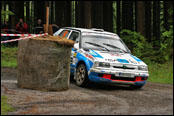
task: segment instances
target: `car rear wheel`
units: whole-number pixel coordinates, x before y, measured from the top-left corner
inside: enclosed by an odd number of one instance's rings
[[[77,68],[76,73],[76,84],[79,86],[84,86],[85,85],[89,82],[87,73],[86,66],[84,64],[80,64]]]

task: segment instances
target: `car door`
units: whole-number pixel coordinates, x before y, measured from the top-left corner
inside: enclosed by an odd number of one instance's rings
[[[79,31],[75,31],[73,30],[68,38],[71,40],[75,41],[75,42],[74,46],[78,46],[75,48],[73,46],[71,53],[71,74],[75,73],[74,72],[75,64],[77,60],[76,58],[78,47],[79,49],[80,32]]]

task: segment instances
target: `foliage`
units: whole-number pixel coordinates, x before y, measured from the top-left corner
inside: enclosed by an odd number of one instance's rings
[[[160,47],[159,51],[162,56],[163,56],[165,61],[167,61],[172,58],[173,58],[173,26],[170,26],[170,30],[168,31],[163,32],[162,35],[161,40]]]
[[[141,34],[134,31],[132,31],[124,29],[124,31],[123,29],[120,33],[120,36],[131,51],[133,55],[134,55],[140,58],[145,59],[149,58],[153,59],[153,57],[152,57],[155,52],[152,49],[152,45],[146,42],[146,39]]]
[[[7,15],[14,15],[14,13],[8,10],[8,11],[1,10],[1,20],[5,20],[4,19],[8,20],[6,19]]]
[[[1,115],[7,115],[7,112],[15,110],[9,105],[9,103],[8,105],[6,99],[7,101],[7,97],[5,96],[1,96]]]
[[[127,30],[122,30],[120,34],[121,34],[120,36],[126,44],[128,47],[132,52],[132,54],[138,57],[147,62],[151,61],[160,63],[164,63],[169,60],[172,59],[173,59],[173,27],[172,25],[169,31],[167,31],[163,32],[161,36],[160,41],[156,39],[153,40],[156,40],[150,43],[147,42],[145,37],[143,36],[139,33],[133,31]],[[154,45],[157,46],[159,47],[154,47]]]
[[[1,15],[6,15],[4,14],[9,15],[14,15],[14,13],[10,11],[7,11],[1,10]]]

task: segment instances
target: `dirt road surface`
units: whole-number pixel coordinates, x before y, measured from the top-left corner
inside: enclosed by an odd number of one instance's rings
[[[105,115],[103,114],[110,115],[158,115],[173,115],[173,85],[163,84],[156,84],[148,82],[142,89],[138,90],[133,90],[129,89],[129,86],[108,85],[92,84],[84,88],[76,86],[74,81],[71,81],[70,88],[69,90],[60,92],[55,92],[41,91],[26,89],[18,88],[16,79],[17,75],[17,70],[12,68],[1,68],[1,95],[6,95],[8,98],[8,103],[12,105],[15,109],[15,111],[7,113],[10,115],[23,115],[27,114],[42,115],[46,114],[47,115],[51,114],[62,115],[70,114],[75,115],[88,115],[93,114],[100,115],[98,114]]]

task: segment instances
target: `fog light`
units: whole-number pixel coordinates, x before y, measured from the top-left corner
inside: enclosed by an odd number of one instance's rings
[[[111,79],[111,75],[107,74],[103,74],[103,77],[101,78]]]
[[[141,81],[142,79],[142,77],[136,77],[136,81]]]

